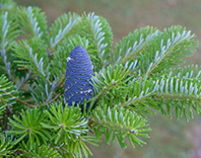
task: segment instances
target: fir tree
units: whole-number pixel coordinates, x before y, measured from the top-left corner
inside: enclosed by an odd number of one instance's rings
[[[0,139],[0,157],[87,157],[92,154],[86,143],[97,146],[104,134],[108,145],[113,140],[117,140],[123,149],[127,147],[126,139],[128,139],[131,146],[144,145],[150,129],[147,118],[147,114],[154,114],[158,111],[171,117],[175,114],[177,118],[185,117],[187,121],[196,113],[200,114],[201,90],[201,68],[197,65],[180,67],[180,63],[184,62],[184,57],[190,57],[196,50],[198,43],[194,34],[180,26],[173,26],[162,31],[148,26],[135,31],[124,38],[112,48],[113,37],[111,29],[107,21],[103,18],[92,13],[80,15],[73,13],[63,14],[48,28],[45,13],[36,7],[24,7],[18,6],[11,0],[1,0],[0,5],[0,128],[1,132]],[[66,72],[66,60],[77,45],[83,48],[89,53],[94,72],[90,78],[88,86],[92,87],[94,94],[82,101],[73,99],[64,103],[65,80],[67,87],[70,83],[66,78],[71,75]],[[71,66],[77,66],[75,62],[71,61]],[[72,92],[77,92],[74,88]]]

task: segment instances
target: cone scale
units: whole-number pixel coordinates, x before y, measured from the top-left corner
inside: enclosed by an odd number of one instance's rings
[[[86,50],[80,46],[76,46],[70,53],[68,58],[67,59],[66,73],[65,88],[65,92],[64,103],[67,104],[69,105],[67,106],[72,106],[73,104],[74,101],[76,107],[78,103],[83,103],[83,102],[86,98],[87,100],[91,98],[93,94],[93,87],[90,83],[92,74],[93,74],[93,66],[90,58]]]

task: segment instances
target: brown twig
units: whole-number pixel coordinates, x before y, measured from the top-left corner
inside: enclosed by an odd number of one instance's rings
[[[45,106],[52,102],[60,96],[62,92],[61,92],[55,96],[50,102],[48,102],[42,106]]]
[[[25,67],[19,67],[18,70],[28,70],[28,72],[31,72],[31,70]]]
[[[20,102],[30,107],[35,107],[39,106],[37,105],[27,104],[29,103],[22,101],[24,100],[21,100],[18,98],[9,93],[4,90],[2,90],[3,92],[14,98]],[[55,96],[50,102],[48,102],[42,106],[45,106],[52,102],[59,97],[62,93],[61,91],[60,93]]]
[[[2,90],[3,92],[14,98],[20,102],[28,106],[33,107],[31,106],[36,107],[37,107],[37,105],[33,105],[29,104],[28,103],[23,101],[9,93],[4,90]]]

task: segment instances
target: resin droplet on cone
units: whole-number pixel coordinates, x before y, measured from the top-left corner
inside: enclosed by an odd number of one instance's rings
[[[93,93],[93,87],[90,83],[92,74],[93,74],[93,66],[90,58],[86,50],[83,48],[79,46],[76,46],[70,53],[68,58],[67,59],[66,75],[65,88],[65,92],[64,103],[67,104],[69,105],[67,106],[72,106],[73,104],[73,102],[75,102],[75,106],[79,103],[81,103],[85,100],[83,99],[88,99],[92,97]]]

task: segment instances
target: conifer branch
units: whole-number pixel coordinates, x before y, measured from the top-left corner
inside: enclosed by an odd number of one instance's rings
[[[176,56],[178,56],[179,53],[179,52],[185,53],[183,52],[187,51],[185,50],[190,51],[188,47],[193,48],[193,41],[191,45],[191,43],[190,39],[193,39],[194,37],[195,36],[190,34],[192,33],[190,31],[186,32],[186,30],[184,30],[180,33],[178,32],[176,36],[173,31],[172,35],[173,36],[168,39],[166,44],[164,44],[164,40],[162,38],[160,46],[160,51],[157,51],[154,58],[153,62],[150,65],[145,75],[149,75],[160,63],[166,58],[167,61],[169,59],[167,58],[171,58],[171,55],[175,56],[172,54],[174,53],[178,53]],[[167,57],[168,55],[169,57]]]
[[[11,79],[11,62],[9,60],[9,55],[8,55],[10,47],[11,47],[14,41],[18,36],[19,35],[19,31],[18,30],[14,30],[18,27],[18,24],[14,23],[12,18],[8,18],[8,12],[4,12],[6,13],[0,15],[0,33],[1,31],[0,38],[0,52],[2,60],[5,66],[6,72],[9,78]]]
[[[87,15],[87,18],[90,24],[90,26],[89,24],[92,33],[94,42],[97,43],[96,48],[98,52],[98,57],[99,55],[100,59],[105,59],[103,62],[104,65],[108,64],[108,61],[106,59],[109,59],[109,54],[112,43],[112,38],[113,38],[111,33],[111,29],[107,23],[103,18],[98,16],[93,13],[91,13]]]
[[[144,49],[146,49],[146,47],[159,33],[157,30],[150,27],[146,27],[139,30],[135,30],[133,34],[130,33],[127,37],[124,37],[120,43],[115,46],[114,51],[112,54],[111,58],[113,65],[121,63],[123,64],[127,62],[127,61],[131,59],[135,59],[140,52]]]
[[[139,145],[146,144],[146,143],[138,138],[138,136],[145,137],[146,139],[149,135],[142,133],[150,131],[150,128],[148,128],[148,125],[145,120],[133,113],[128,110],[120,109],[118,111],[114,108],[110,109],[109,107],[106,111],[97,108],[94,112],[92,120],[94,123],[93,128],[95,131],[97,136],[101,136],[102,133],[104,133],[106,138],[107,143],[109,144],[112,138],[117,137],[118,140],[123,149],[124,148],[128,145],[127,144],[124,140],[125,137],[128,137],[130,143],[132,147],[135,147],[133,143],[135,143]]]
[[[50,43],[50,48],[52,48],[48,51],[52,52],[55,49],[56,45],[60,43],[69,33],[80,21],[80,17],[76,14],[69,14],[71,13],[67,14],[69,15],[65,14],[60,18],[58,18],[55,22],[50,28],[50,36],[51,34]]]
[[[17,19],[20,24],[22,31],[23,29],[23,34],[30,38],[36,37],[40,39],[45,39],[47,35],[47,22],[45,14],[38,8],[36,7],[28,7],[26,8],[18,8],[18,17]]]
[[[173,110],[177,118],[185,117],[187,121],[194,116],[194,113],[201,114],[201,68],[197,65],[178,67],[184,58],[192,55],[197,47],[198,43],[191,32],[180,26],[174,26],[162,31],[148,26],[135,31],[122,39],[112,50],[112,43],[113,37],[111,28],[104,18],[93,13],[79,15],[74,13],[65,14],[59,18],[48,28],[45,14],[37,7],[16,7],[12,0],[1,0],[0,5],[0,72],[0,117],[0,131],[5,134],[0,136],[0,157],[73,157],[90,157],[92,153],[87,144],[96,146],[103,134],[108,144],[113,140],[117,139],[122,148],[127,148],[126,138],[132,147],[145,144],[144,138],[148,138],[149,126],[146,118],[147,114],[155,114],[158,110],[164,115],[173,116]],[[63,97],[75,97],[64,104]],[[80,49],[76,53],[72,51],[75,47]],[[85,50],[80,52],[82,46]],[[88,68],[90,73],[85,73]],[[14,6],[18,9],[14,12]],[[79,94],[84,95],[81,99]],[[64,82],[68,89],[64,87]],[[68,93],[64,93],[65,88]]]

